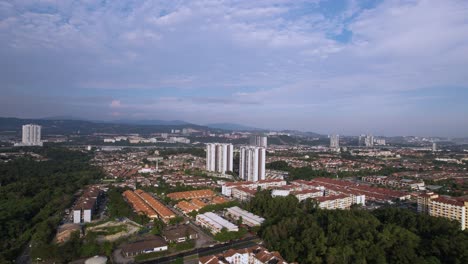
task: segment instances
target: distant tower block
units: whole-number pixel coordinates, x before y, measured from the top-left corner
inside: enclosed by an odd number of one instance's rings
[[[250,142],[249,142],[251,146],[255,146],[260,147],[267,148],[267,136],[257,135],[255,135],[250,137]]]
[[[22,145],[27,146],[42,146],[41,137],[41,126],[32,124],[22,125]]]
[[[336,135],[334,134],[330,136],[330,148],[336,149],[339,148],[339,135]]]
[[[265,179],[265,173],[266,153],[266,149],[262,147],[250,146],[245,146],[240,148],[239,173],[239,177],[244,180],[249,181],[254,181],[254,182]]]
[[[206,146],[206,170],[209,171],[218,172],[224,175],[228,171],[233,171],[233,144],[209,143]]]

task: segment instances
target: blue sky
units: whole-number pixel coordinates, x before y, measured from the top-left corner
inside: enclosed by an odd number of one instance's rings
[[[132,119],[179,119],[200,124],[219,122],[229,122],[274,129],[292,129],[352,135],[367,133],[385,135],[468,136],[468,2],[464,0],[338,0],[287,1],[283,0],[243,1],[206,0],[202,1],[117,1],[17,0],[0,2],[0,116],[35,117],[70,115],[95,120]]]

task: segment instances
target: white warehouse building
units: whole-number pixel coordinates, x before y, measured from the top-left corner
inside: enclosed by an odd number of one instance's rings
[[[236,206],[225,209],[226,210],[226,214],[236,220],[240,219],[242,216],[242,223],[250,227],[259,226],[265,221],[265,219],[261,217],[242,209]]]
[[[222,228],[226,228],[226,230],[231,232],[235,231],[239,231],[238,226],[237,226],[223,218],[211,212],[209,212],[202,214],[198,214],[196,217],[196,222],[202,226],[203,227],[208,229],[214,234],[221,232]]]

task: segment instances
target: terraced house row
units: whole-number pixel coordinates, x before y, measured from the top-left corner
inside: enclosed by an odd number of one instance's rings
[[[137,213],[142,213],[146,215],[151,219],[158,218],[162,220],[167,223],[172,218],[176,216],[174,212],[173,212],[163,204],[157,200],[153,196],[141,190],[132,191],[128,190],[123,193],[123,195],[126,199],[132,206]]]

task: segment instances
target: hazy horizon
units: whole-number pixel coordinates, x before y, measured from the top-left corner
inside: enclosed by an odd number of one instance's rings
[[[232,123],[261,128],[280,130],[287,129],[330,134],[356,135],[366,133],[377,135],[468,137],[468,2],[461,0],[388,0],[292,1],[276,0],[254,1],[87,1],[22,1],[0,2],[0,117],[41,118],[52,116],[73,116],[90,120],[181,120],[195,124]]]

